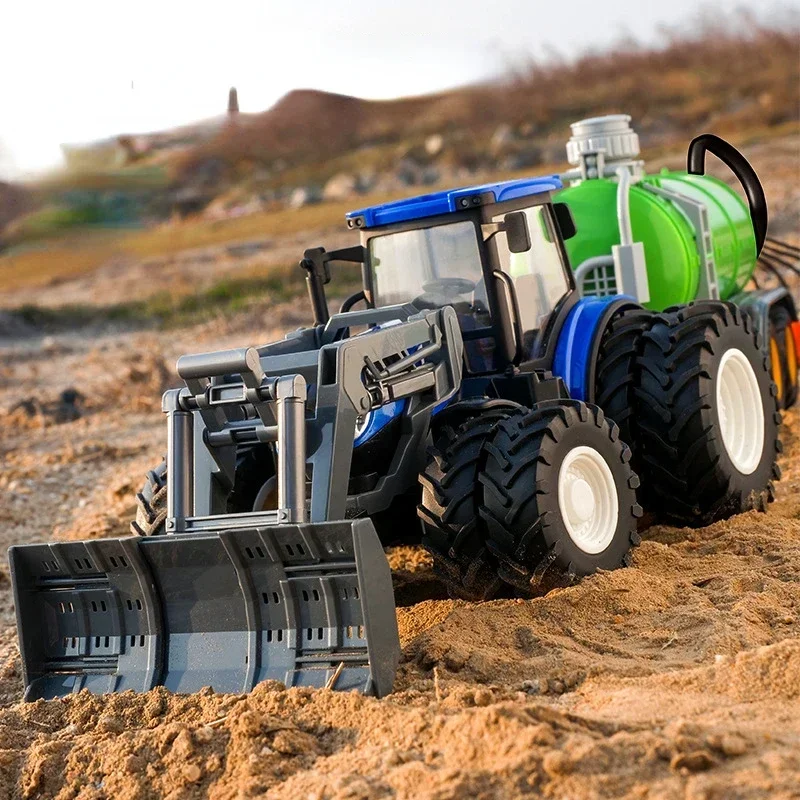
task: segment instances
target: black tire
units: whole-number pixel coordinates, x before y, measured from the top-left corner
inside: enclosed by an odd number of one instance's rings
[[[479,477],[485,459],[484,446],[498,424],[519,411],[519,406],[501,404],[442,425],[438,428],[433,445],[428,452],[426,468],[420,476],[423,494],[417,510],[423,528],[422,545],[433,555],[435,571],[445,583],[451,596],[472,600],[485,600],[494,597],[502,587],[494,560],[489,557],[484,546],[485,531],[478,512],[483,497]]]
[[[630,548],[639,543],[636,520],[643,514],[635,495],[640,481],[629,465],[631,450],[620,438],[618,425],[607,419],[599,407],[574,400],[555,400],[539,404],[527,414],[515,416],[499,424],[493,439],[485,445],[487,457],[481,480],[484,487],[484,503],[480,513],[486,524],[488,549],[500,560],[500,578],[524,592],[534,589],[543,572],[551,568],[568,575],[571,580],[594,572],[598,569],[611,570],[630,563]],[[616,495],[616,519],[609,515],[605,546],[598,552],[592,552],[581,544],[577,534],[572,534],[559,498],[561,466],[582,447],[590,448],[608,468]]]
[[[772,480],[781,476],[775,459],[780,450],[778,431],[780,422],[775,387],[770,376],[768,360],[760,348],[753,322],[733,304],[707,301],[671,310],[659,317],[644,337],[636,410],[645,508],[671,520],[696,527],[755,508],[763,511],[774,496]],[[753,392],[754,404],[759,397],[764,428],[763,444],[757,465],[746,475],[735,466],[723,440],[723,430],[716,398],[720,365],[726,353],[737,350],[746,357],[758,386]]]
[[[166,533],[165,524],[167,512],[167,465],[165,460],[154,469],[147,472],[145,483],[142,489],[136,496],[136,518],[131,524],[131,530],[134,535],[147,536],[162,535]]]
[[[791,407],[796,403],[798,395],[798,367],[797,355],[791,325],[792,320],[789,312],[783,305],[771,309],[769,318],[770,322],[771,335],[777,348],[780,365],[782,392],[779,392],[779,403],[782,408],[787,409]],[[777,384],[779,381],[773,376]]]
[[[620,438],[633,450],[635,463],[636,443],[637,439],[635,405],[635,389],[638,381],[637,360],[642,344],[642,336],[650,327],[655,317],[654,313],[642,308],[627,308],[615,314],[609,322],[600,341],[595,374],[595,403],[602,408],[606,416],[615,422],[620,430]]]
[[[238,454],[236,461],[234,486],[227,499],[227,513],[251,512],[260,491],[267,481],[276,475],[275,463],[271,447],[266,444],[252,446]]]
[[[234,487],[227,499],[227,513],[249,512],[253,510],[253,505],[260,489],[269,478],[275,474],[274,461],[269,447],[255,447],[241,453],[237,459]],[[147,473],[145,483],[142,489],[136,496],[136,518],[131,524],[131,530],[134,535],[147,536],[164,535],[167,512],[167,465],[165,459],[157,467]]]

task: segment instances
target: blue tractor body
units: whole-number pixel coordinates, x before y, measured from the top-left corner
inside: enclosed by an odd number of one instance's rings
[[[483,298],[487,305],[494,305],[489,314],[495,334],[505,324],[506,341],[515,343],[507,347],[506,358],[481,359],[477,347],[469,342],[480,341],[474,319],[462,312],[459,317],[468,352],[472,349],[473,359],[467,359],[467,374],[457,396],[435,408],[434,414],[457,402],[509,390],[514,399],[524,404],[536,401],[527,389],[533,386],[540,397],[565,396],[584,401],[594,401],[594,369],[600,338],[611,315],[634,301],[624,296],[579,299],[562,241],[570,234],[571,221],[564,206],[552,203],[550,194],[563,188],[558,175],[476,185],[435,192],[350,211],[346,216],[348,227],[360,231],[362,243],[358,258],[363,259],[364,291],[350,300],[380,306],[392,301],[416,302],[427,308],[425,301],[409,296],[381,296],[381,256],[376,257],[377,242],[393,235],[427,237],[426,231],[468,223],[489,235],[474,238],[480,247],[473,253],[480,262],[480,272],[473,269],[474,284],[505,280],[506,298],[487,292]],[[498,249],[491,241],[504,226],[492,221],[500,214],[537,209],[548,232],[552,251],[560,256],[564,289],[542,316],[546,317],[532,343],[518,340],[526,334],[519,329],[522,300],[514,290],[515,279],[522,284],[538,277],[534,268],[514,276],[512,264],[499,262]],[[354,443],[357,450],[407,410],[407,402],[399,401],[376,409],[361,420]],[[429,242],[431,252],[417,251],[427,259],[431,279],[442,266]],[[442,302],[468,300],[458,286],[438,299]],[[442,277],[443,282],[459,278],[463,260]],[[388,266],[399,271],[412,265],[399,263]],[[503,302],[508,319],[498,325],[496,317],[504,317]],[[526,381],[525,375],[536,374],[537,382]],[[324,255],[336,260],[336,253]],[[501,249],[511,260],[515,257]],[[447,258],[447,248],[441,248]]]
[[[563,189],[560,177],[553,175],[539,178],[527,178],[509,181],[490,183],[431,193],[381,204],[350,212],[345,215],[349,225],[367,229],[399,223],[415,222],[442,214],[460,212],[471,207],[530,197]]]

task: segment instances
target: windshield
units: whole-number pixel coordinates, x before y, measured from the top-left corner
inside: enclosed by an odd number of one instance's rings
[[[411,303],[420,310],[452,306],[456,312],[462,332],[487,329],[491,324],[476,227],[469,220],[434,227],[398,232],[372,238],[369,243],[369,261],[372,274],[375,307],[397,304]],[[467,366],[471,372],[485,372],[495,369],[494,357],[496,348],[493,336],[489,335],[464,341]]]
[[[369,260],[372,272],[375,306],[383,306],[411,302],[419,308],[433,308],[461,303],[472,304],[477,293],[485,306],[485,290],[483,286],[479,246],[475,226],[470,220],[455,223],[388,234],[371,238],[369,245]]]
[[[532,245],[526,252],[510,253],[505,236],[494,236],[501,269],[509,275],[514,283],[518,303],[523,341],[524,358],[535,358],[534,348],[537,335],[560,299],[569,291],[569,284],[552,223],[543,205],[524,209]],[[493,222],[503,222],[504,214],[493,218]]]

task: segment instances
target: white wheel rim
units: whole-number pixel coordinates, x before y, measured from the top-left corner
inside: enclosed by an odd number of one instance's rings
[[[619,508],[616,486],[609,466],[601,454],[593,448],[580,445],[570,451],[562,463],[558,479],[558,500],[562,518],[570,538],[584,553],[597,554],[606,549],[613,539],[618,524]]]
[[[722,357],[717,374],[716,403],[723,443],[733,465],[740,473],[748,475],[755,471],[761,460],[764,446],[764,411],[757,377],[748,358],[739,349],[729,349]]]

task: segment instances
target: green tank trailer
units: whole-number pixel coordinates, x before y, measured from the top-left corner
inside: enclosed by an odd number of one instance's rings
[[[566,152],[572,169],[560,176],[566,186],[555,198],[569,206],[576,223],[577,235],[565,243],[579,289],[585,295],[629,294],[648,309],[659,311],[697,300],[730,300],[748,311],[759,326],[782,406],[790,407],[797,398],[797,352],[800,341],[795,304],[778,266],[796,271],[797,248],[766,237],[766,202],[761,184],[752,168],[734,148],[709,133],[691,143],[688,171],[663,170],[649,175],[640,156],[639,141],[626,114],[587,119],[573,124]],[[716,155],[731,168],[745,191],[747,202],[724,182],[705,173],[705,151]],[[778,289],[747,288],[753,282],[758,262],[778,279]]]

